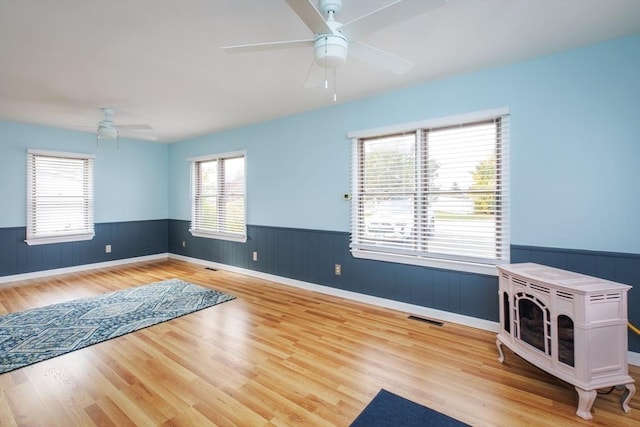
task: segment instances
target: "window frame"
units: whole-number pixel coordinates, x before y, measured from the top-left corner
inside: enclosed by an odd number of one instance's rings
[[[194,237],[198,237],[239,242],[243,243],[247,241],[247,179],[247,155],[246,150],[194,157],[186,159],[190,162],[191,185],[190,183],[190,204],[191,214],[189,231]],[[197,188],[198,165],[206,162],[219,161],[243,158],[243,212],[244,220],[242,225],[243,231],[240,233],[234,233],[226,231],[213,231],[196,227],[196,219],[199,203],[199,197],[200,189]],[[216,190],[216,197],[218,206],[222,198],[222,188],[218,187]],[[221,183],[221,176],[225,173],[223,168],[217,167],[217,182]]]
[[[391,126],[359,131],[350,132],[347,136],[351,139],[353,148],[352,163],[352,201],[351,242],[350,247],[352,255],[357,258],[399,263],[497,276],[498,272],[495,265],[510,263],[509,208],[509,134],[508,125],[510,113],[508,108],[499,108],[471,113],[407,123]],[[422,138],[421,133],[423,129],[440,129],[450,127],[483,122],[497,118],[506,119],[506,129],[500,129],[505,132],[499,136],[496,142],[500,151],[500,156],[497,165],[500,177],[500,189],[498,197],[503,228],[501,232],[502,238],[495,243],[503,246],[502,259],[496,259],[486,263],[464,260],[454,255],[450,257],[423,253],[418,255],[414,254],[405,254],[386,250],[362,249],[358,241],[362,236],[362,231],[358,235],[357,227],[364,219],[359,216],[360,203],[358,189],[362,182],[360,172],[361,161],[358,157],[359,151],[357,145],[363,139],[383,138],[398,135],[415,133],[418,139]],[[420,149],[420,143],[417,143],[418,149],[416,156],[424,156]],[[421,187],[424,183],[418,179],[417,187]]]
[[[95,235],[94,210],[94,162],[95,156],[90,154],[51,151],[34,149],[27,149],[27,168],[26,209],[27,217],[25,242],[30,246],[37,245],[91,240]],[[86,193],[83,200],[84,209],[83,216],[86,220],[84,227],[84,232],[77,232],[78,228],[72,232],[37,233],[36,223],[38,216],[37,210],[38,202],[37,180],[34,181],[38,172],[35,163],[35,157],[81,160],[85,163],[86,170],[83,174],[82,188]]]

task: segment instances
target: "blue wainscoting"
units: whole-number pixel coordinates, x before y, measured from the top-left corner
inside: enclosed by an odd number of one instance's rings
[[[498,321],[497,277],[353,258],[349,250],[349,233],[248,225],[248,241],[243,243],[193,237],[188,231],[189,221],[169,220],[169,252],[176,254],[360,293],[436,309],[492,321]],[[628,303],[630,321],[640,326],[640,255],[534,247],[511,245],[511,262],[534,262],[632,285]],[[640,336],[629,333],[629,350],[640,353]],[[334,264],[341,264],[342,276],[334,275]],[[258,260],[254,262],[251,255],[254,251],[258,253]]]
[[[92,240],[75,242],[29,246],[25,243],[26,227],[0,228],[0,276],[7,276],[46,270],[70,267],[164,253],[167,253],[168,220],[155,220],[120,222],[95,224],[95,236]],[[111,245],[112,253],[105,253],[105,245]]]
[[[307,282],[418,305],[498,322],[497,277],[353,258],[349,250],[349,233],[248,225],[247,230],[248,238],[246,243],[241,243],[194,237],[188,232],[189,221],[169,220],[169,252],[186,256],[234,266]],[[335,264],[341,264],[342,274],[338,277],[334,273]],[[258,260],[254,262],[251,255],[255,251],[258,255]]]
[[[194,237],[188,232],[189,222],[182,220],[150,220],[96,224],[96,237],[89,241],[32,246],[24,244],[25,227],[0,228],[0,277],[171,252],[177,254],[335,288],[498,322],[497,277],[353,258],[349,250],[349,233],[251,225],[247,226],[248,240],[242,243]],[[534,262],[599,277],[634,286],[628,295],[628,318],[635,326],[640,326],[640,255],[511,245],[511,262]],[[629,333],[629,350],[640,353],[640,336]],[[334,273],[334,264],[341,264],[342,274],[338,277]],[[252,252],[258,252],[258,261],[252,261]],[[107,254],[104,247],[109,244],[113,251]]]

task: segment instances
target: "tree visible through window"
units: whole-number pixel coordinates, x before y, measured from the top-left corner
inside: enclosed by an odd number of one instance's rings
[[[246,241],[245,208],[245,155],[236,153],[226,155],[196,159],[192,163],[192,210],[191,233],[196,236],[218,238],[240,241]]]
[[[354,161],[352,251],[355,256],[425,265],[425,260],[434,259],[476,264],[494,264],[509,261],[507,194],[507,155],[508,115],[450,125],[423,127],[394,134],[359,137],[354,139]]]

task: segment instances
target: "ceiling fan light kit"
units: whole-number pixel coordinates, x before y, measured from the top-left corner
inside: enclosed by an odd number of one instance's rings
[[[346,62],[348,50],[348,42],[343,36],[339,35],[328,34],[317,37],[314,43],[315,51],[315,59],[317,64],[329,69],[336,68]]]
[[[103,139],[115,139],[118,137],[118,133],[117,129],[112,128],[108,127],[99,127],[97,133],[98,138]]]
[[[348,40],[338,31],[342,24],[334,20],[334,15],[342,10],[342,0],[320,0],[319,5],[321,10],[327,17],[325,24],[333,33],[317,34],[314,43],[315,59],[317,64],[327,68],[336,68],[346,62],[348,50]]]
[[[117,148],[119,152],[119,132],[111,118],[113,110],[109,108],[101,108],[101,112],[102,112],[104,116],[104,120],[99,122],[96,134],[96,150],[99,150],[99,139],[106,139],[111,140],[115,139],[117,142]]]
[[[104,115],[104,119],[98,123],[97,133],[97,137],[101,139],[116,139],[118,136],[118,131],[111,117],[113,114],[113,110],[108,108],[101,108],[101,111]]]

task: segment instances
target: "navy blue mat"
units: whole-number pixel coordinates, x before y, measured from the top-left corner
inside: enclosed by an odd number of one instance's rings
[[[354,421],[350,427],[419,427],[431,426],[436,427],[464,427],[469,425],[448,416],[394,394],[383,389],[380,391]]]

